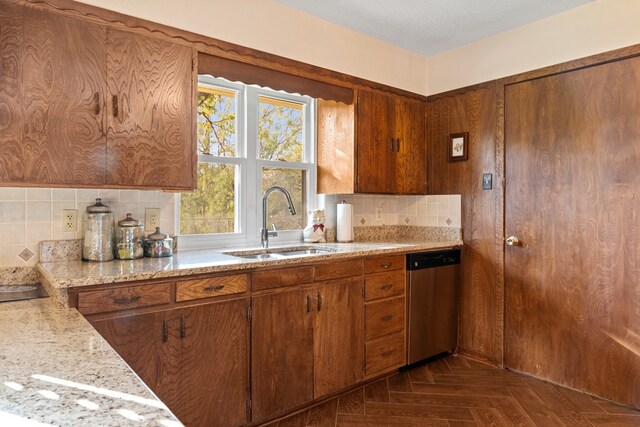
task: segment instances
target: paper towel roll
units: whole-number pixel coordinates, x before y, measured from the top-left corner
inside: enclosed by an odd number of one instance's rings
[[[343,202],[337,205],[337,217],[336,222],[337,228],[336,237],[338,242],[353,242],[353,232],[352,221],[353,205]]]

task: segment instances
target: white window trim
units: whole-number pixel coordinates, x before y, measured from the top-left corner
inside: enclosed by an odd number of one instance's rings
[[[239,232],[201,235],[184,235],[179,237],[180,250],[214,249],[232,247],[251,247],[260,245],[260,233],[262,213],[261,171],[263,167],[272,167],[305,170],[305,212],[296,212],[304,217],[303,224],[306,224],[307,211],[315,208],[316,204],[317,165],[316,160],[316,101],[311,98],[239,84],[207,76],[199,76],[199,82],[232,90],[237,93],[236,106],[237,157],[224,157],[200,155],[198,161],[207,160],[217,163],[237,165],[241,168],[236,184],[236,191],[239,195],[235,215]],[[302,162],[283,162],[257,159],[257,123],[257,119],[253,121],[254,126],[250,126],[246,117],[252,116],[257,117],[258,95],[304,103],[304,113],[305,142]],[[297,230],[278,230],[278,237],[270,239],[270,244],[298,243],[302,241],[302,229]],[[175,228],[179,234],[180,226],[180,197],[179,193],[174,206]],[[253,145],[248,141],[256,141]],[[248,214],[255,211],[256,215]]]

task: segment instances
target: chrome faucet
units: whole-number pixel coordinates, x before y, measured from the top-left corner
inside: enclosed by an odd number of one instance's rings
[[[262,227],[260,231],[261,237],[261,246],[266,249],[268,246],[269,237],[274,237],[278,236],[275,224],[272,224],[272,230],[267,229],[267,201],[269,194],[276,190],[282,192],[286,196],[289,212],[290,210],[291,215],[296,215],[296,211],[292,201],[290,193],[283,187],[279,186],[272,186],[265,191],[262,198]]]

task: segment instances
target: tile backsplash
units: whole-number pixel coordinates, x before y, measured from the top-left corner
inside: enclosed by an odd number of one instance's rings
[[[326,227],[336,227],[336,205],[344,200],[353,205],[353,226],[404,225],[451,227],[459,228],[461,223],[461,195],[405,196],[374,195],[318,195],[318,208],[325,208]]]
[[[38,258],[38,242],[45,240],[65,240],[82,238],[82,214],[88,205],[94,204],[97,197],[102,198],[102,202],[111,207],[117,220],[124,219],[126,213],[132,213],[134,218],[144,221],[145,208],[161,208],[160,224],[164,233],[175,234],[174,213],[174,194],[160,191],[98,189],[48,188],[6,188],[0,188],[0,266],[13,266],[36,265]],[[62,209],[78,209],[78,227],[76,232],[63,232],[62,227]]]

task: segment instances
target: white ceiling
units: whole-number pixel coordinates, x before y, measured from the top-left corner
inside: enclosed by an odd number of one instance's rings
[[[334,23],[426,56],[464,45],[476,40],[588,3],[594,0],[345,0],[275,0],[279,2]]]

